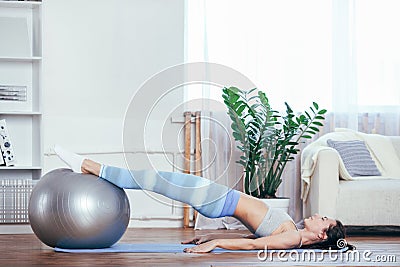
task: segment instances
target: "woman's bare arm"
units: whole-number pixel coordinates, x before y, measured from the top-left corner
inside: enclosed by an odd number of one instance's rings
[[[185,249],[185,252],[202,253],[209,252],[218,247],[231,250],[245,250],[268,249],[289,249],[297,247],[300,245],[301,238],[300,234],[296,231],[291,231],[280,234],[266,237],[254,239],[216,239],[199,245],[194,247]]]
[[[222,233],[218,234],[212,234],[200,235],[196,235],[195,237],[185,241],[180,242],[183,244],[202,244],[202,243],[217,239],[238,239],[243,238],[254,239],[257,237],[253,234],[249,234],[233,233]]]

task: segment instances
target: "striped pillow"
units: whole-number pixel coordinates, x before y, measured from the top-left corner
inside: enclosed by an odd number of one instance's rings
[[[361,176],[382,176],[371,156],[369,151],[366,146],[364,141],[357,140],[345,141],[334,141],[330,139],[327,142],[329,146],[337,150],[342,159],[346,169],[352,177]]]

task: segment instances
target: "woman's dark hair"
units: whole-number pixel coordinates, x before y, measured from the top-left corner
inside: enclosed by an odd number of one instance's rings
[[[336,224],[335,226],[331,226],[327,229],[326,233],[328,237],[324,240],[320,242],[308,245],[305,245],[301,247],[303,248],[318,249],[322,249],[327,250],[329,249],[334,250],[338,250],[342,249],[347,248],[347,250],[354,250],[355,246],[352,245],[347,243],[345,239],[346,235],[346,231],[345,228],[342,223],[338,220],[336,220]]]

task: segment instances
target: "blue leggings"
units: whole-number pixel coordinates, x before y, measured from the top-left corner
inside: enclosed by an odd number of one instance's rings
[[[210,218],[215,218],[227,216],[232,216],[237,206],[240,195],[238,191],[216,183],[202,177],[186,174],[171,172],[165,172],[150,170],[133,171],[126,169],[103,165],[100,172],[100,177],[112,183],[121,188],[132,189],[142,189],[158,193],[175,200],[183,202],[190,205],[201,214]]]

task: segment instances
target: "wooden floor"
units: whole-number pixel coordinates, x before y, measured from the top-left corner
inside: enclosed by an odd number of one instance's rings
[[[218,254],[214,253],[200,254],[172,253],[120,253],[86,254],[75,254],[55,252],[50,248],[41,243],[34,235],[0,235],[0,266],[125,266],[252,266],[311,265],[323,266],[332,265],[336,266],[345,265],[355,266],[366,265],[372,266],[381,265],[400,266],[400,236],[354,236],[348,238],[348,242],[355,245],[361,257],[360,261],[354,260],[353,256],[347,258],[343,256],[336,260],[324,254],[323,260],[317,259],[306,261],[291,260],[290,255],[286,254],[282,258],[289,261],[281,261],[275,252],[272,262],[270,257],[265,261],[259,260],[256,252],[240,253],[224,253]],[[224,231],[195,231],[191,229],[143,229],[129,229],[119,242],[126,243],[179,243],[197,234],[203,234],[211,232],[219,232]],[[363,259],[362,254],[368,250],[372,251],[368,256],[371,260]],[[373,261],[377,259],[386,259],[386,263]],[[296,254],[291,256],[295,258]]]

